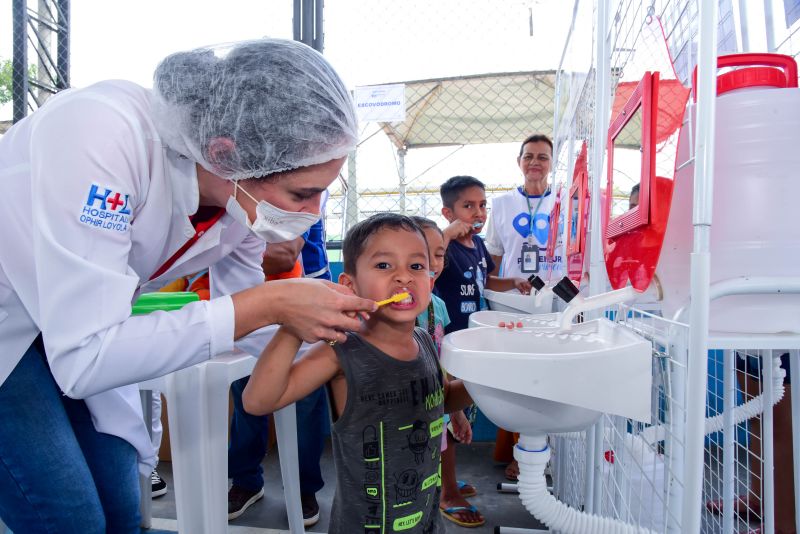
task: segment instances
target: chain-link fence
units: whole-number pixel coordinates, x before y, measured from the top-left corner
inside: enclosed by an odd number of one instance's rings
[[[69,30],[69,20],[70,10],[69,0],[13,0],[12,6],[13,28],[12,86],[13,112],[13,122],[18,121],[42,105],[48,97],[60,90],[69,87]]]
[[[533,133],[552,134],[555,70],[564,36],[552,27],[558,13],[570,11],[566,3],[549,0],[531,0],[499,3],[489,0],[431,2],[414,0],[404,2],[361,0],[325,4],[326,54],[351,85],[360,87],[404,83],[406,120],[363,123],[361,140],[327,206],[327,224],[329,239],[340,239],[352,224],[374,213],[390,211],[429,217],[444,225],[438,187],[452,175],[472,175],[486,183],[490,209],[492,198],[523,182],[516,161],[521,140]]]

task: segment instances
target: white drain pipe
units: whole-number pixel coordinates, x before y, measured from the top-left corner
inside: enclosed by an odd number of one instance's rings
[[[653,530],[643,528],[615,519],[582,512],[563,504],[548,492],[544,470],[550,456],[550,450],[546,440],[546,435],[527,436],[522,434],[518,443],[514,449],[514,457],[518,461],[520,470],[517,487],[521,501],[527,510],[551,530],[567,534],[656,534]]]
[[[733,409],[733,424],[737,425],[759,415],[764,412],[764,392]],[[785,392],[783,382],[786,375],[785,370],[781,368],[780,351],[773,351],[772,364],[773,369],[771,389],[772,393],[772,406],[776,406],[783,397]],[[666,429],[664,425],[658,425],[643,429],[638,437],[651,445],[666,438]],[[724,412],[705,419],[704,428],[705,436],[723,429]]]

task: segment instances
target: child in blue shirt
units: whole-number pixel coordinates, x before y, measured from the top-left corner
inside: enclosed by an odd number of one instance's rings
[[[451,322],[445,329],[446,333],[468,328],[468,320],[471,313],[488,308],[482,294],[485,288],[500,291],[516,289],[525,294],[530,293],[530,283],[522,278],[502,278],[488,274],[494,270],[495,265],[479,234],[487,220],[485,186],[481,181],[471,176],[456,176],[447,180],[440,189],[443,204],[442,213],[451,224],[443,231],[446,251],[445,266],[435,285],[436,293],[445,301]]]
[[[472,176],[455,176],[446,181],[440,189],[443,204],[442,213],[451,224],[443,231],[444,267],[435,284],[436,293],[444,301],[451,323],[444,328],[447,333],[467,328],[470,313],[487,308],[483,295],[484,288],[502,291],[516,288],[526,293],[530,290],[529,281],[522,279],[506,279],[487,275],[494,270],[494,263],[482,240],[478,235],[487,219],[485,188],[482,182]],[[442,491],[440,499],[440,507],[444,516],[452,522],[465,527],[477,527],[485,522],[481,513],[464,498],[475,494],[477,489],[456,479],[455,439],[448,433],[448,442],[442,453]],[[454,417],[454,430],[459,421]]]

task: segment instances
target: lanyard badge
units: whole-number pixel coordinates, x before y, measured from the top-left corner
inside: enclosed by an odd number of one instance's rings
[[[539,247],[536,245],[532,245],[528,243],[523,243],[521,250],[520,263],[522,273],[538,273],[539,269]]]

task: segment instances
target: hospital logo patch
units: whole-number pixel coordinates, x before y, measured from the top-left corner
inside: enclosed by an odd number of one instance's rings
[[[82,223],[92,227],[124,233],[128,230],[131,213],[129,205],[129,195],[93,183],[89,188],[85,202],[81,209],[79,220]]]

